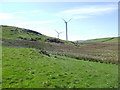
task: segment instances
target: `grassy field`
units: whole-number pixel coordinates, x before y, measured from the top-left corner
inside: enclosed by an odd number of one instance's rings
[[[54,55],[48,56],[37,52],[36,49],[24,48],[13,48],[3,47],[3,72],[3,88],[117,88],[118,86],[118,77],[117,79],[118,73],[118,66],[114,64],[108,64],[95,62],[91,62],[82,60],[78,60],[76,59],[63,56]]]
[[[8,26],[2,25],[0,26],[2,29],[2,38],[10,39],[19,40],[24,40],[33,41],[46,42],[50,42],[61,43],[68,44],[66,43],[71,44],[71,42],[68,42],[64,40],[60,40],[60,39],[47,36],[35,31],[27,29],[16,27],[12,26]]]
[[[41,49],[48,53],[49,54],[59,55],[63,56],[67,56],[78,59],[82,59],[86,60],[99,62],[112,63],[117,64],[118,62],[118,37],[110,38],[106,38],[90,40],[81,43],[66,41],[55,38],[49,37],[37,32],[30,30],[21,28],[6,26],[2,26],[2,32],[3,30],[2,36],[3,46],[22,47],[37,48],[35,49],[41,50]]]
[[[66,56],[78,59],[82,59],[86,60],[99,62],[112,63],[117,64],[118,62],[118,44],[116,43],[87,43],[75,44],[77,43],[73,44],[60,44],[56,43],[42,42],[33,41],[21,40],[7,39],[3,39],[3,46],[12,47],[24,47],[35,48],[39,50],[37,51],[42,51],[40,50],[47,52],[48,54],[52,54],[57,55]]]
[[[109,38],[103,38],[95,39],[87,40],[84,42],[92,42],[105,43],[118,43],[118,37],[111,37]]]
[[[31,30],[14,27],[6,26],[2,26],[2,38],[0,38],[0,43],[2,40],[2,64],[2,77],[2,87],[5,88],[117,88],[118,86],[118,41],[117,43],[118,39],[117,37],[113,38],[107,38],[99,40],[98,39],[79,43],[75,42],[61,40],[56,38],[49,37],[37,32]]]

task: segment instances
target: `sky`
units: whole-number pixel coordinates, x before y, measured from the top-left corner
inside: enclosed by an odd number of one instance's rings
[[[68,22],[68,40],[72,41],[79,40],[85,40],[98,38],[113,37],[117,37],[118,35],[118,3],[116,2],[1,2],[0,5],[1,9],[0,10],[0,25],[4,25],[15,26],[22,28],[30,29],[41,33],[48,36],[55,37],[57,38],[57,34],[56,31],[61,32],[62,32],[59,38],[65,40],[66,38],[65,34],[66,36],[65,24],[62,18],[66,20],[67,22],[70,18],[71,20],[72,21]]]

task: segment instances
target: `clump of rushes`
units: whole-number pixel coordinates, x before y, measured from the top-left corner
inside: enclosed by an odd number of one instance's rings
[[[49,55],[46,50],[42,49],[41,50],[40,48],[39,53],[42,54],[46,55],[50,57],[50,53]]]

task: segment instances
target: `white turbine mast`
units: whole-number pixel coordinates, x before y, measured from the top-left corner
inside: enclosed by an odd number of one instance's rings
[[[71,21],[72,18],[67,21],[66,20],[62,18],[62,19],[65,23],[66,27],[66,40],[68,40],[68,29],[67,25],[69,21]]]
[[[59,31],[55,30],[57,33],[57,36],[59,40],[59,35],[63,32],[58,32]]]

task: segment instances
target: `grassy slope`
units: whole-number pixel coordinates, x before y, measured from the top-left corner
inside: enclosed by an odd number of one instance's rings
[[[0,90],[2,87],[2,52],[1,41],[0,44]]]
[[[11,48],[3,47],[3,88],[61,88],[59,87],[68,88],[102,88],[117,88],[117,79],[118,74],[117,70],[117,65],[100,63],[94,62],[85,61],[81,60],[80,61],[76,59],[70,58],[63,56],[52,55],[49,57],[45,55],[39,54],[35,49],[25,48]]]
[[[19,38],[18,37],[28,38],[26,39],[29,40],[32,38],[39,38],[37,37],[42,38],[42,40],[43,40],[45,36],[43,35],[41,35],[37,34],[39,35],[36,34],[27,32],[26,29],[19,28],[15,27],[9,26],[2,26],[2,32],[3,30],[2,34],[2,38],[15,39],[17,39],[22,40]],[[15,29],[17,28],[17,30]]]
[[[51,38],[41,34],[36,34],[34,31],[30,32],[30,30],[19,28],[16,31],[16,27],[4,26],[2,26],[3,34],[3,45],[7,46],[26,47],[41,49],[45,49],[49,54],[54,54],[66,56],[73,57],[79,59],[80,59],[103,62],[112,63],[118,63],[117,49],[118,45],[117,42],[114,43],[100,43],[100,41],[104,42],[103,41],[102,39],[92,40],[95,42],[93,43],[89,42],[77,43],[66,41],[58,39]],[[105,39],[104,41],[107,42],[111,42],[111,38],[107,38],[107,40]],[[117,39],[112,38],[112,41],[117,41]],[[99,43],[96,42],[99,41]],[[55,43],[50,43],[53,42]],[[20,37],[22,38],[19,38]]]
[[[12,26],[7,26],[3,25],[1,26],[2,30],[2,38],[11,39],[24,40],[24,39],[27,40],[32,40],[32,39],[36,41],[41,41],[46,42],[48,38],[49,39],[54,39],[51,37],[49,37],[42,34],[34,31],[35,32],[29,32],[34,30],[32,30],[21,28],[14,27]],[[118,37],[112,37],[110,38],[106,38],[94,39],[82,41],[83,42],[95,42],[99,43],[103,42],[108,43],[117,43],[118,41]],[[62,42],[70,44],[72,42],[67,42],[63,40],[59,40]]]
[[[94,39],[83,41],[86,42],[90,42],[103,43],[117,43],[118,41],[118,37],[113,37],[109,38],[106,38]]]
[[[48,54],[52,54],[73,57],[78,59],[82,59],[87,60],[100,62],[113,63],[117,64],[118,62],[118,55],[117,57],[118,50],[118,46],[117,42],[116,42],[118,38],[110,38],[98,39],[85,42],[81,43],[76,43],[62,40],[54,38],[49,37],[41,34],[34,31],[33,31],[26,29],[19,28],[7,26],[2,26],[3,35],[3,43],[1,43],[5,46],[20,47],[26,47],[35,48],[41,50],[41,49],[46,51]],[[102,42],[112,42],[110,43],[100,43]],[[91,43],[92,42],[94,43]],[[113,42],[115,43],[112,43]]]
[[[3,39],[3,46],[16,47],[26,47],[38,49],[40,52],[41,50],[47,52],[48,54],[52,54],[57,55],[67,56],[79,59],[81,60],[81,59],[93,61],[100,62],[113,63],[117,64],[118,62],[118,55],[117,57],[118,51],[118,47],[117,49],[118,45],[115,43],[109,43],[111,44],[103,43],[87,43],[79,44],[76,46],[77,45],[66,44],[68,45],[63,44],[43,42],[32,41],[22,40],[7,39]]]
[[[67,42],[67,44],[67,45],[55,43],[52,43],[46,42],[46,39],[51,37],[47,37],[43,35],[38,35],[26,32],[21,31],[21,29],[14,33],[14,31],[9,31],[15,27],[5,27],[3,30],[3,51],[2,55],[3,59],[3,88],[11,88],[9,87],[18,88],[37,88],[37,87],[41,88],[48,87],[48,88],[53,87],[79,87],[84,88],[88,87],[97,88],[108,88],[117,87],[118,66],[114,64],[108,64],[96,62],[92,62],[86,61],[81,60],[82,56],[85,60],[87,55],[87,59],[91,59],[99,58],[103,60],[106,59],[110,58],[110,60],[116,58],[116,47],[113,43],[112,47],[110,43],[110,45],[104,44],[101,45],[97,44],[89,44],[91,43],[86,44],[78,45],[69,45],[72,44]],[[45,50],[50,56],[48,56],[44,54],[40,54],[41,49]],[[35,39],[38,38],[42,38],[39,40],[35,41],[31,41],[31,39]],[[20,37],[27,38],[27,40],[22,39],[18,38],[18,36]],[[78,59],[69,58],[64,56],[67,56],[76,58]],[[57,56],[59,55],[64,55],[62,56]],[[66,44],[66,41],[61,41],[65,42]],[[18,39],[19,41],[15,40]]]
[[[50,42],[61,43],[68,44],[66,43],[71,44],[71,42],[68,42],[64,40],[56,39],[58,38],[49,37],[47,36],[32,30],[21,28],[16,27],[12,26],[7,26],[3,25],[1,26],[2,28],[2,38],[8,39],[23,40],[35,41],[46,42]]]

